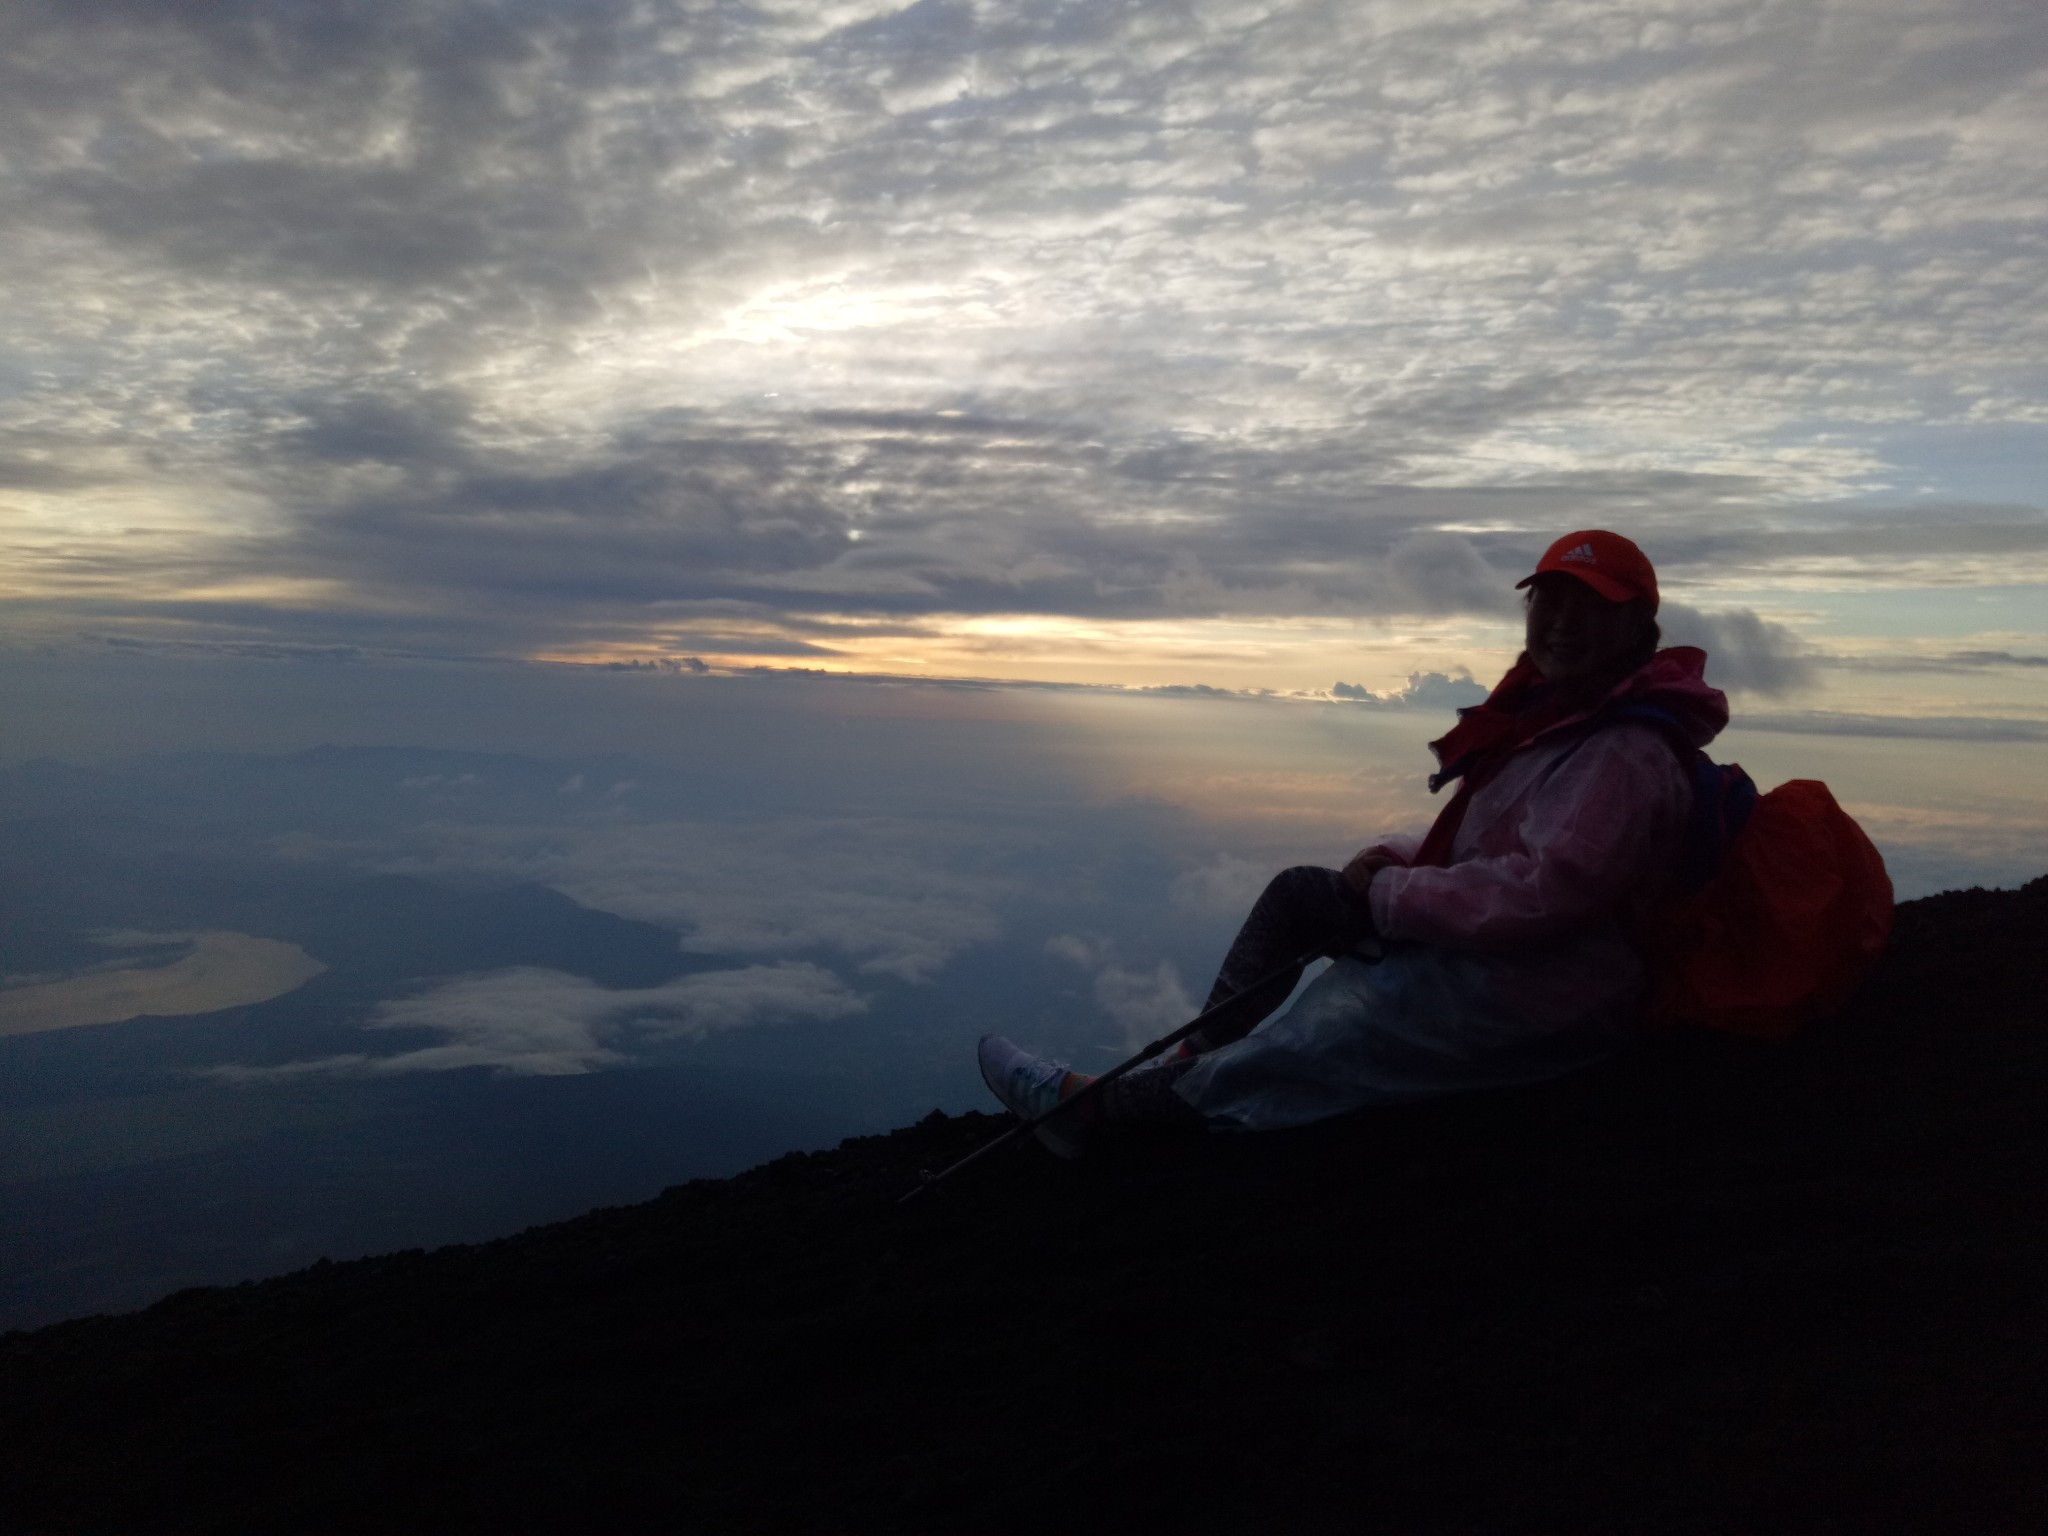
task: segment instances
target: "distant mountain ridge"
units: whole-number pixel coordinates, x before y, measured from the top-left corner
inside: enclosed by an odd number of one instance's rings
[[[1906,904],[1882,968],[1843,1016],[1780,1048],[1697,1036],[1654,1041],[1617,1066],[1543,1087],[1374,1113],[1287,1136],[1123,1140],[1072,1166],[1025,1147],[906,1207],[895,1197],[1005,1123],[991,1115],[945,1117],[482,1246],[323,1265],[272,1282],[181,1293],[144,1312],[0,1338],[0,1529],[34,1531],[532,1529],[765,1531],[1090,1529],[1459,1532],[2001,1531],[2037,1528],[2048,1494],[2033,1412],[2048,1365],[2048,1009],[2048,877],[2015,891],[1958,891]]]

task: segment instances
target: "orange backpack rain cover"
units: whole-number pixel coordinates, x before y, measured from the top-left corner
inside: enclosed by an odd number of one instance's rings
[[[1693,1025],[1764,1038],[1782,1038],[1841,1007],[1873,965],[1891,932],[1893,889],[1879,851],[1820,781],[1793,780],[1760,797],[1714,878],[1698,893],[1674,899],[1655,910],[1642,932],[1652,979],[1649,1014],[1654,1026]]]

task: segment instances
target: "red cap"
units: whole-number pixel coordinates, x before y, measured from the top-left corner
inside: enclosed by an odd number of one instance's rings
[[[1516,584],[1518,588],[1526,587],[1544,573],[1558,572],[1575,577],[1613,603],[1645,598],[1654,614],[1660,601],[1654,568],[1638,546],[1625,537],[1603,530],[1586,530],[1567,534],[1554,542],[1545,553],[1532,574]]]

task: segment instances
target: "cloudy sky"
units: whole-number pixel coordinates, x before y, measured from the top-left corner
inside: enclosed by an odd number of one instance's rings
[[[1675,637],[1715,640],[1721,678],[1781,713],[2047,722],[2048,188],[2037,146],[2048,114],[2048,33],[2032,0],[1400,0],[923,0],[231,1],[14,4],[0,19],[0,528],[5,642],[21,652],[115,646],[168,652],[605,661],[1311,692],[1400,689],[1411,673],[1494,670],[1514,649],[1506,588],[1555,532],[1597,524],[1635,533],[1665,572]]]

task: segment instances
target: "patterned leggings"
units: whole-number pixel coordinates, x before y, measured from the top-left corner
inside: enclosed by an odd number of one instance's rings
[[[1225,958],[1208,996],[1205,1011],[1290,962],[1313,952],[1335,956],[1347,951],[1374,932],[1367,904],[1354,893],[1337,870],[1316,866],[1295,866],[1282,871],[1271,880],[1242,925]],[[1194,1113],[1171,1089],[1193,1062],[1184,1056],[1152,1069],[1133,1072],[1106,1087],[1102,1094],[1101,1118],[1116,1120],[1192,1119]],[[1284,1002],[1300,979],[1304,966],[1297,963],[1232,1003],[1187,1041],[1195,1056],[1241,1039]]]

